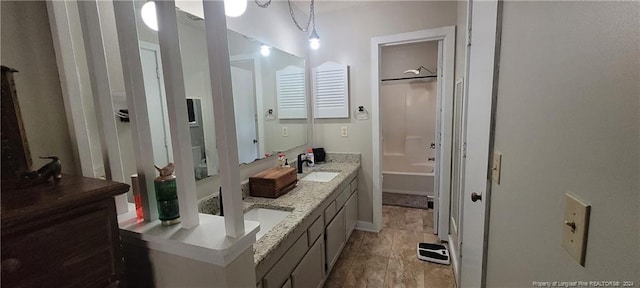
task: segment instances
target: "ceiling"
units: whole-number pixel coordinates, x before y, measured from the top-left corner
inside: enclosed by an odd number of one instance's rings
[[[369,4],[369,1],[354,1],[342,0],[338,1],[332,0],[315,0],[315,15],[321,14],[350,8],[359,6],[363,6]],[[291,2],[308,16],[309,10],[310,0],[304,1],[294,0]]]
[[[315,12],[316,16],[319,14],[331,12],[366,5],[370,3],[370,1],[335,0],[315,0]],[[202,4],[198,1],[186,0],[176,0],[176,6],[182,10],[199,17],[203,18]],[[292,4],[302,11],[306,15],[308,16],[309,10],[310,0],[291,0]],[[249,5],[255,5],[253,1],[249,0]],[[275,1],[287,1],[285,0],[272,0]],[[260,0],[260,2],[266,2],[266,0]]]

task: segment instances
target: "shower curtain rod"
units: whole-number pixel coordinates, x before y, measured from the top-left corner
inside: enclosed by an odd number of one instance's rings
[[[393,81],[404,80],[417,79],[432,78],[436,78],[439,76],[435,75],[431,75],[427,76],[419,76],[411,77],[395,78],[385,79],[381,79],[381,81]]]

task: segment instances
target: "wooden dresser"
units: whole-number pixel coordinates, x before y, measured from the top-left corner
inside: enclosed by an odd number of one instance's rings
[[[124,272],[119,237],[117,218],[113,196],[128,192],[129,185],[115,182],[76,176],[64,175],[62,181],[56,185],[52,180],[42,185],[20,190],[13,189],[14,183],[2,180],[1,204],[1,287],[122,287],[121,278]]]

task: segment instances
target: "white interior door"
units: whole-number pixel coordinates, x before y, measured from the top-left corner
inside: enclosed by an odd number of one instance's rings
[[[469,23],[471,27],[471,43],[469,49],[468,84],[467,145],[465,176],[465,184],[463,198],[464,204],[462,246],[461,287],[480,287],[484,285],[485,269],[484,260],[486,256],[484,246],[486,227],[486,219],[489,196],[488,164],[490,153],[491,123],[491,114],[494,89],[495,53],[498,46],[496,40],[498,13],[498,4],[496,0],[490,1],[470,1],[472,15]],[[472,199],[472,195],[479,195],[480,199],[476,198]]]
[[[141,42],[140,50],[145,90],[149,115],[150,127],[152,139],[152,146],[154,158],[154,164],[161,167],[166,165],[173,160],[173,155],[168,118],[168,114],[165,93],[162,78],[161,60],[158,46],[153,44]]]
[[[237,67],[232,64],[231,68],[232,82],[237,137],[238,149],[238,154],[240,163],[250,163],[258,158],[258,144],[256,124],[255,91],[255,83],[253,73],[253,68],[249,70]]]

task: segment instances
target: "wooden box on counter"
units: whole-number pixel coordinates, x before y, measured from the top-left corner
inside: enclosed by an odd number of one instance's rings
[[[2,181],[1,242],[1,287],[122,287],[123,266],[114,196],[125,193],[129,190],[129,185],[115,182],[69,175],[64,175],[60,183],[49,182],[26,189],[14,190],[15,184],[10,181]]]
[[[257,197],[276,198],[286,193],[293,188],[294,188],[297,182],[297,173],[295,168],[289,167],[275,167],[259,173],[249,178],[250,196]]]

